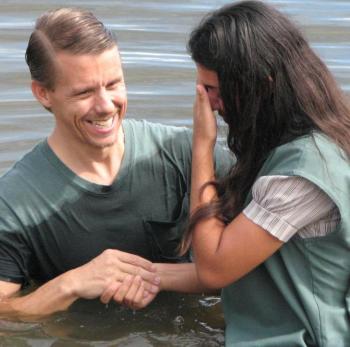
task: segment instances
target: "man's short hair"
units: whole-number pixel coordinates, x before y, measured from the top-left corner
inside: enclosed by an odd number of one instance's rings
[[[53,89],[55,81],[55,66],[54,61],[56,53],[63,51],[73,54],[98,54],[116,46],[116,38],[110,30],[90,12],[85,10],[70,8],[62,8],[55,10],[46,12],[37,19],[34,30],[30,37],[27,48],[25,57],[31,73],[31,78],[39,82],[47,88]]]

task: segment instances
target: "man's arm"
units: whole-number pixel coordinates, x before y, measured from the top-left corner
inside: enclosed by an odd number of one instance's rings
[[[69,284],[65,280],[65,274],[48,282],[29,294],[19,297],[21,286],[20,284],[11,283],[0,281],[0,316],[4,318],[22,318],[35,317],[47,315],[55,312],[64,310],[70,306],[77,298],[70,290]]]
[[[29,294],[22,296],[15,296],[15,294],[20,292],[20,285],[17,284],[0,281],[0,316],[5,317],[18,317],[22,318],[43,316],[67,309],[71,304],[79,298],[90,299],[99,298],[106,288],[117,282],[123,282],[128,274],[136,275],[143,279],[145,291],[151,293],[158,292],[158,287],[160,280],[152,263],[138,256],[114,250],[106,250],[100,255],[81,267],[71,270],[51,280]]]

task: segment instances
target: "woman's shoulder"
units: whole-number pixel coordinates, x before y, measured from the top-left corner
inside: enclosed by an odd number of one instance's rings
[[[321,169],[326,163],[328,167],[335,165],[342,165],[350,170],[349,161],[344,153],[334,141],[324,134],[319,132],[313,132],[313,133],[299,137],[276,148],[271,152],[264,165],[264,168],[278,172],[302,170],[306,169],[317,170]]]
[[[350,161],[333,140],[322,134],[318,133],[313,134],[301,137],[280,146],[273,150],[260,171],[258,177],[275,175],[298,176],[305,178],[315,184],[330,196],[334,196],[334,202],[336,199],[334,193],[345,197],[349,191],[350,184],[349,180],[350,174]]]

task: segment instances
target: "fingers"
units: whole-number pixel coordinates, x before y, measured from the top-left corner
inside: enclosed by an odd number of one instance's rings
[[[125,297],[129,291],[133,289],[132,287],[134,279],[134,277],[130,275],[126,275],[125,279],[121,285],[118,289],[114,294],[113,296],[113,300],[121,304],[123,303]]]
[[[152,293],[146,290],[144,281],[142,281],[141,277],[137,276],[136,276],[133,283],[132,284],[129,288],[129,290],[124,299],[123,302],[126,305],[130,308],[135,310],[143,308],[147,306],[155,297],[159,290],[159,287],[156,293]]]
[[[196,91],[197,105],[195,106],[203,108],[205,108],[207,112],[208,111],[212,113],[212,111],[209,98],[207,91],[203,85],[201,84],[197,84],[196,87]]]
[[[159,286],[161,280],[158,274],[156,273],[151,273],[142,269],[138,268],[137,271],[136,275],[138,275],[146,282],[151,286]],[[150,289],[149,287],[148,289]]]
[[[142,300],[146,292],[145,293],[143,282],[141,278],[142,277],[136,276],[133,283],[129,288],[129,290],[125,296],[123,303],[129,307],[133,309],[141,308]]]
[[[121,283],[116,281],[114,281],[106,288],[100,297],[100,301],[105,304],[108,304],[113,297],[114,295],[121,285]]]
[[[150,272],[146,270],[143,268],[125,263],[121,263],[120,266],[120,271],[121,269],[124,274],[130,274],[134,276],[139,276],[151,286],[153,285],[158,286],[160,283],[160,277],[154,271]],[[124,275],[120,280],[123,281],[125,277]],[[154,266],[153,263],[152,266]]]
[[[102,294],[100,298],[101,302],[105,304],[109,303],[112,299],[116,302],[124,305],[134,310],[142,308],[146,306],[154,299],[156,295],[159,291],[159,287],[154,287],[152,292],[148,291],[146,288],[148,284],[142,280],[140,276],[127,275],[122,283],[117,281],[110,284],[105,290]]]
[[[108,304],[110,301],[112,299],[119,303],[124,303],[130,307],[136,303],[133,301],[137,300],[140,304],[141,301],[140,296],[142,297],[145,291],[143,282],[140,276],[135,276],[127,275],[123,282],[114,281],[107,287],[100,297],[100,301],[105,304]]]
[[[134,298],[134,301],[131,308],[135,309],[139,309],[144,307],[147,306],[143,304],[145,298],[150,296],[149,292],[145,290],[144,286],[144,282],[141,282],[141,284]]]
[[[211,149],[215,145],[217,133],[217,127],[216,118],[213,110],[214,105],[212,105],[208,93],[203,84],[197,84],[196,89],[196,97],[193,110],[193,143],[198,145],[200,149],[203,148],[203,145],[209,145]]]
[[[196,90],[198,97],[205,100],[206,99],[208,99],[208,95],[206,90],[204,86],[201,84],[197,84],[196,86]]]
[[[155,265],[151,262],[141,257],[128,253],[117,251],[119,263],[119,268],[122,272],[136,276],[139,275],[142,279],[150,284],[158,286],[160,282],[160,278],[156,273],[156,269]],[[122,277],[121,281],[125,280]]]
[[[133,309],[141,308],[143,296],[145,295],[145,291],[144,284],[140,276],[132,277],[134,276],[127,276],[125,280],[114,294],[112,299],[120,304],[123,304]]]
[[[120,261],[138,267],[140,267],[149,272],[154,272],[157,270],[156,269],[152,262],[149,261],[139,256],[132,254],[118,251],[118,257]]]

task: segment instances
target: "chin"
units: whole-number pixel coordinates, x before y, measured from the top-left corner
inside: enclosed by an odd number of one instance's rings
[[[116,144],[116,140],[113,140],[104,142],[98,141],[94,141],[90,140],[89,142],[90,146],[91,146],[97,149],[102,149],[106,148],[111,147]]]

